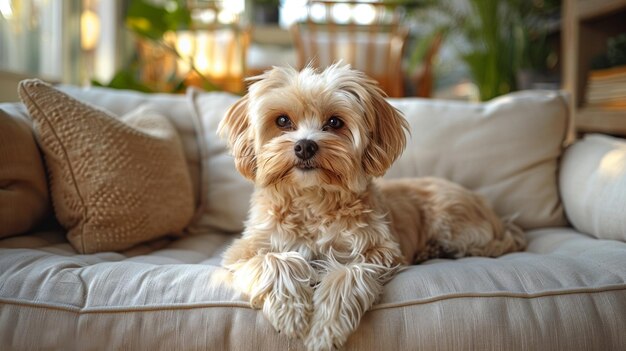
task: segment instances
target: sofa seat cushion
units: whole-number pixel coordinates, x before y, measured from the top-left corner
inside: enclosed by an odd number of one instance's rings
[[[260,311],[251,309],[245,298],[230,287],[230,274],[219,266],[220,254],[234,237],[221,234],[207,233],[181,238],[174,241],[163,240],[139,246],[124,252],[77,255],[59,232],[42,232],[0,240],[0,324],[8,327],[0,328],[0,344],[11,349],[173,349],[248,350],[304,349],[300,340],[290,340],[275,332]],[[387,284],[381,301],[366,314],[359,328],[348,340],[345,350],[395,350],[414,349],[437,350],[464,349],[626,349],[626,257],[626,243],[596,239],[567,228],[554,228],[529,232],[530,243],[527,252],[510,254],[499,258],[467,258],[456,260],[433,260],[421,265],[409,267]]]

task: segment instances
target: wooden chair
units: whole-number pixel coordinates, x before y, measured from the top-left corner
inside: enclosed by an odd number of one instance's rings
[[[402,59],[404,48],[408,35],[408,29],[401,24],[402,12],[400,7],[388,4],[359,1],[340,1],[317,0],[307,2],[307,19],[294,25],[290,28],[296,49],[298,69],[308,65],[318,68],[324,68],[340,60],[350,64],[354,68],[363,71],[372,78],[377,80],[384,91],[391,97],[404,97],[404,80],[402,68]],[[371,20],[366,23],[360,18],[355,18],[356,9],[367,9]],[[340,22],[333,13],[338,10],[338,5],[343,15],[349,14],[349,18]],[[313,16],[314,12],[324,16]]]
[[[434,36],[429,44],[425,55],[420,65],[410,78],[411,81],[415,90],[413,96],[428,98],[432,96],[434,81],[434,71],[435,61],[442,43],[444,34],[440,32]]]

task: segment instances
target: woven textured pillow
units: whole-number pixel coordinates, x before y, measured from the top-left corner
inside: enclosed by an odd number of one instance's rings
[[[12,116],[0,109],[0,238],[7,236],[24,233],[38,223],[47,212],[49,205],[48,189],[42,159],[32,134],[32,130],[27,121],[17,116]]]
[[[203,171],[201,171],[202,162],[200,150],[204,143],[200,134],[200,121],[192,111],[189,105],[187,97],[181,94],[155,93],[144,93],[136,91],[106,88],[94,86],[88,87],[82,87],[74,85],[54,85],[56,89],[80,101],[108,111],[114,116],[123,116],[144,105],[164,116],[171,122],[181,140],[186,157],[187,165],[191,179],[194,196],[198,210],[201,205],[200,201],[201,197],[200,182]]]
[[[19,94],[34,121],[35,134],[44,153],[50,178],[51,194],[56,215],[59,221],[68,231],[67,237],[76,250],[83,253],[126,249],[136,244],[169,234],[181,233],[191,218],[194,208],[191,182],[179,137],[170,122],[161,115],[144,109],[131,113],[120,120],[103,111],[80,102],[38,80],[26,80],[19,84]]]

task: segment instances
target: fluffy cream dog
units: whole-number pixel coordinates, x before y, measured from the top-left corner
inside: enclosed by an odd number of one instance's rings
[[[362,316],[380,296],[384,285],[402,265],[419,262],[434,257],[460,257],[468,255],[498,256],[524,247],[523,233],[515,226],[501,221],[479,196],[459,186],[441,179],[428,178],[373,182],[374,177],[382,176],[404,149],[408,124],[402,115],[385,100],[383,91],[372,81],[348,66],[336,64],[320,73],[308,67],[300,72],[290,68],[275,68],[254,79],[248,94],[231,107],[220,126],[220,132],[228,139],[239,172],[256,183],[249,216],[242,238],[235,241],[224,254],[222,265],[232,271],[236,286],[249,296],[252,307],[261,308],[276,330],[290,337],[303,338],[308,350],[328,350],[341,347],[358,325]]]

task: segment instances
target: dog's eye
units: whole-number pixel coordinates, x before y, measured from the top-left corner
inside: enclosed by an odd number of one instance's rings
[[[280,115],[282,116],[277,117],[276,121],[276,125],[281,128],[286,129],[287,129],[291,128],[292,124],[292,123],[288,116],[284,115]]]
[[[338,117],[336,116],[332,116],[328,121],[325,127],[329,127],[333,129],[338,129],[343,127],[344,126],[344,122]],[[326,129],[328,128],[323,128]]]

